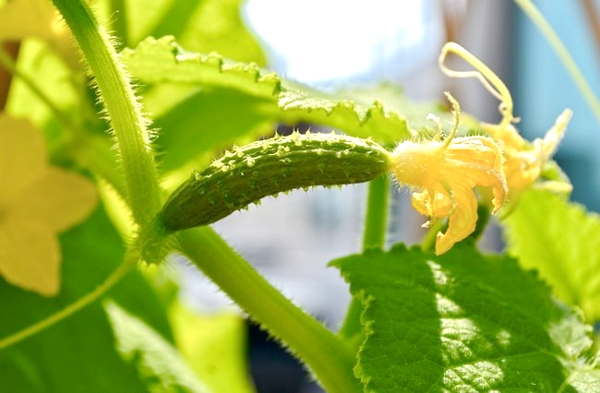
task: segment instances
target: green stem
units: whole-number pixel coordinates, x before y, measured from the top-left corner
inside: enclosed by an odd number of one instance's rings
[[[363,250],[374,248],[384,249],[385,243],[385,239],[387,231],[387,223],[390,187],[390,177],[386,174],[370,182],[368,192],[367,209],[365,221],[365,230],[363,236]]]
[[[442,231],[447,225],[444,219],[439,219],[434,221],[429,227],[421,243],[421,250],[425,252],[432,252],[435,250],[435,246],[437,239],[437,234]]]
[[[383,249],[385,245],[385,241],[387,230],[387,224],[390,188],[390,179],[388,175],[383,175],[369,183],[366,217],[365,218],[365,230],[363,236],[363,250],[373,249],[374,248]],[[361,337],[363,332],[360,318],[363,310],[363,306],[360,299],[353,297],[351,301],[344,321],[338,333],[340,337],[350,340],[356,344],[356,339]]]
[[[593,91],[567,49],[551,26],[533,3],[529,0],[514,0],[537,27],[549,42],[560,59],[596,117],[600,123],[600,101],[595,95]]]
[[[128,200],[136,222],[143,226],[149,223],[157,212],[159,207],[159,189],[158,178],[150,145],[150,140],[146,126],[147,120],[142,116],[140,108],[128,77],[107,34],[98,22],[85,1],[81,0],[53,0],[76,38],[96,80],[99,92],[109,117],[117,143],[126,183]]]
[[[356,361],[354,352],[330,331],[295,305],[271,285],[210,228],[205,226],[183,231],[177,234],[180,250],[234,301],[272,334],[283,342],[309,367],[326,391],[349,393],[362,391],[359,382],[353,375],[353,368]]]

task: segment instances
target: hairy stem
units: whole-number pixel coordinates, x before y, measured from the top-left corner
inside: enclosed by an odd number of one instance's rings
[[[309,367],[326,391],[349,393],[362,391],[359,383],[353,374],[355,355],[343,342],[324,326],[292,303],[259,274],[210,228],[206,226],[179,232],[177,236],[180,249],[190,260],[255,320],[286,345]]]
[[[146,126],[147,120],[142,116],[140,106],[136,99],[128,76],[119,60],[116,52],[103,28],[99,23],[85,1],[79,0],[53,0],[73,33],[88,63],[97,83],[100,96],[103,101],[115,135],[126,182],[128,200],[136,222],[143,227],[150,222],[159,209],[159,185],[148,133]]]

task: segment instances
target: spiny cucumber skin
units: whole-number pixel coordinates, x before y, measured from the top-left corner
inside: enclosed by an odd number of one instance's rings
[[[213,223],[265,197],[298,188],[350,184],[370,181],[388,172],[389,168],[389,152],[375,142],[342,135],[331,134],[295,133],[289,136],[278,136],[268,140],[255,142],[228,152],[202,172],[194,174],[172,194],[161,211],[162,222],[167,231],[176,231]]]

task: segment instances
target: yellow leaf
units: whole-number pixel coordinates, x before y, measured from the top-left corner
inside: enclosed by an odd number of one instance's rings
[[[19,41],[26,37],[34,36],[46,40],[52,39],[56,32],[56,27],[59,20],[58,13],[52,5],[50,1],[42,0],[13,0],[6,3],[0,9],[0,41]]]
[[[56,295],[60,287],[60,263],[61,257],[58,240],[58,233],[82,221],[90,214],[97,203],[97,197],[93,183],[84,177],[57,167],[49,166],[41,133],[28,120],[12,118],[5,114],[0,114],[0,273],[9,283],[46,296]]]
[[[21,220],[12,220],[3,218],[0,227],[0,274],[10,283],[23,289],[36,292],[45,296],[53,296],[58,293],[60,285],[60,251],[57,236],[53,231],[37,222],[29,222]]]

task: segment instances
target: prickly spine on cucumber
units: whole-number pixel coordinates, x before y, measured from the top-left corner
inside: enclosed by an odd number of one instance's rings
[[[304,134],[294,133],[289,136],[277,136],[267,140],[259,141],[229,151],[203,171],[195,173],[172,194],[165,204],[159,216],[166,231],[171,232],[213,223],[240,209],[257,202],[264,197],[299,188],[350,184],[371,181],[389,171],[389,152],[373,141],[335,134],[308,133]]]

